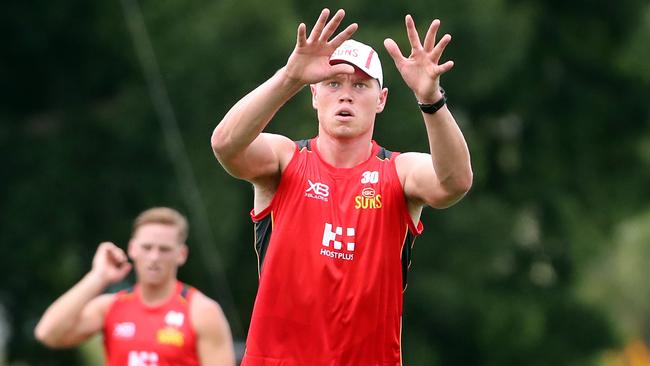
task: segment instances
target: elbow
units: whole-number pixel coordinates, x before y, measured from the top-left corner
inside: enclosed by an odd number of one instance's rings
[[[473,182],[473,174],[470,168],[466,172],[448,178],[446,181],[442,182],[442,185],[447,193],[447,195],[456,200],[461,198],[471,189]]]
[[[50,348],[60,348],[61,346],[47,329],[40,324],[35,327],[34,334],[35,338],[42,344]]]
[[[34,335],[37,340],[42,343],[46,344],[47,340],[47,333],[41,323],[39,323],[34,329]]]
[[[444,196],[438,199],[432,199],[431,201],[427,202],[429,206],[440,209],[443,209],[452,206],[458,202],[468,193],[472,186],[473,182],[473,175],[470,170],[466,175],[452,179],[451,179],[443,184],[445,193]]]
[[[211,147],[215,156],[219,162],[223,163],[231,160],[243,150],[243,146],[233,138],[232,131],[226,128],[222,128],[222,122],[213,131],[210,142],[211,143]]]
[[[226,162],[230,160],[237,154],[238,150],[238,146],[234,142],[230,133],[226,130],[217,126],[213,132],[211,139],[211,147],[214,154],[217,159],[222,165]]]
[[[470,169],[466,174],[461,177],[457,178],[454,183],[454,192],[461,197],[465,195],[471,188],[473,184],[473,173]]]
[[[220,130],[218,125],[213,132],[211,138],[211,146],[214,153],[217,158],[223,155],[228,145],[226,142],[227,139],[221,128]]]
[[[69,348],[76,345],[76,343],[71,343],[70,339],[63,333],[63,330],[46,323],[39,322],[34,329],[34,336],[38,342],[47,347],[52,349],[56,349]]]

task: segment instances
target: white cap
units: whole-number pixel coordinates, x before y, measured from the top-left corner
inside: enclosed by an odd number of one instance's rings
[[[383,77],[381,64],[377,53],[374,49],[367,45],[357,41],[350,39],[343,42],[334,52],[330,58],[330,64],[334,64],[342,62],[346,62],[352,64],[371,77],[378,80],[380,87],[383,87]]]

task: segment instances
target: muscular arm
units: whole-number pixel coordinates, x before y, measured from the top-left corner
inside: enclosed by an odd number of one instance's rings
[[[423,113],[430,149],[430,154],[418,153],[405,153],[398,156],[396,163],[399,176],[403,183],[405,193],[410,202],[422,205],[424,204],[437,208],[449,207],[461,199],[470,188],[472,183],[472,175],[469,152],[462,133],[448,109],[445,106],[434,114]]]
[[[286,68],[282,68],[273,76],[234,105],[214,130],[211,140],[212,148],[218,160],[229,173],[238,178],[253,181],[257,178],[272,175],[279,173],[281,163],[293,150],[293,144],[287,137],[277,135],[260,134],[282,105],[297,93],[304,85],[287,77]]]
[[[102,329],[105,315],[113,299],[113,295],[100,295],[108,285],[124,278],[132,267],[126,260],[126,254],[112,243],[105,242],[100,244],[94,257],[92,270],[70,289],[49,306],[37,325],[34,332],[37,339],[49,347],[71,347],[79,344]]]
[[[444,106],[434,114],[422,113],[427,133],[431,154],[407,153],[397,156],[396,165],[412,213],[424,204],[439,208],[448,207],[461,199],[471,186],[473,178],[468,147],[458,126],[447,106]],[[411,52],[408,58],[403,56],[396,43],[391,38],[383,41],[404,80],[414,93],[417,100],[423,103],[434,103],[443,97],[440,88],[440,76],[451,69],[454,64],[450,61],[438,64],[444,50],[452,38],[446,33],[436,44],[436,34],[441,23],[437,20],[432,21],[423,43],[421,43],[412,17],[408,14],[405,19],[407,34],[411,48]]]
[[[214,130],[211,140],[212,148],[218,160],[231,175],[258,184],[266,182],[268,178],[277,177],[290,158],[294,149],[293,143],[286,137],[261,133],[279,109],[305,85],[321,81],[336,74],[355,72],[351,65],[329,65],[329,58],[336,48],[356,30],[356,24],[352,24],[329,41],[344,17],[344,13],[341,9],[328,22],[329,10],[323,9],[308,38],[305,24],[301,23],[298,28],[296,45],[285,66],[277,72],[273,76],[234,105]]]
[[[235,366],[235,356],[233,343],[230,329],[227,321],[220,307],[216,302],[202,294],[198,292],[193,297],[191,302],[190,315],[193,326],[197,334],[197,345],[200,362],[202,366]]]
[[[106,285],[101,280],[89,272],[82,280],[53,303],[46,311],[35,328],[35,335],[38,340],[47,346],[53,348],[59,348],[72,347],[78,345],[102,329],[106,312],[115,295],[99,295]]]

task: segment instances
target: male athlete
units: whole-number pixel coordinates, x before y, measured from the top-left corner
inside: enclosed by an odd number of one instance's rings
[[[377,53],[369,46],[349,39],[358,27],[355,23],[334,35],[344,16],[341,9],[328,21],[329,11],[324,8],[308,37],[305,24],[298,25],[296,46],[284,67],[233,106],[213,132],[211,143],[217,159],[230,174],[253,183],[255,195],[252,218],[255,223],[260,280],[242,365],[311,365],[399,365],[401,361],[401,321],[403,296],[412,242],[422,230],[420,216],[423,205],[441,208],[454,204],[470,189],[472,178],[468,148],[459,128],[445,104],[446,98],[440,86],[440,75],[453,68],[451,60],[439,65],[440,56],[452,37],[445,35],[436,43],[439,20],[433,20],[421,44],[412,16],[406,16],[406,28],[411,48],[411,55],[404,58],[394,40],[387,39],[384,43],[403,79],[415,94],[414,107],[419,101],[431,153],[391,153],[372,140],[375,116],[384,109],[388,94]],[[318,119],[318,137],[295,142],[284,136],[262,132],[278,110],[306,84],[310,87]]]
[[[123,280],[133,266],[127,261],[127,255],[113,243],[105,242],[100,244],[94,257],[91,271],[79,282],[53,303],[47,310],[36,327],[35,335],[45,345],[56,348],[76,346],[98,332],[103,331],[106,362],[110,366],[146,366],[235,365],[235,358],[231,335],[227,321],[218,304],[197,290],[177,280],[177,269],[186,261],[188,249],[185,243],[188,233],[187,219],[174,209],[160,207],[146,210],[135,219],[132,236],[128,245],[128,255],[133,261],[138,282],[133,288],[113,294],[101,294],[108,285]]]

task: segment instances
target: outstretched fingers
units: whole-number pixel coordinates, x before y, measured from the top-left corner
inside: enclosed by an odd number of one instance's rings
[[[448,61],[443,64],[438,65],[446,46],[451,42],[451,35],[445,33],[439,41],[436,40],[437,34],[440,28],[441,23],[439,19],[434,19],[431,23],[425,37],[423,48],[428,55],[432,62],[436,64],[439,71],[442,73],[449,71],[453,66],[453,61]]]
[[[304,47],[306,43],[306,26],[304,23],[300,23],[298,27],[297,34],[297,38],[296,43],[298,47]]]
[[[401,63],[405,60],[405,58],[396,42],[392,39],[388,38],[384,40],[384,46],[395,63],[398,68]]]
[[[440,20],[438,19],[434,19],[430,25],[430,26],[426,34],[424,42],[424,50],[427,52],[431,52],[433,49],[435,45],[437,32],[440,26]]]
[[[326,44],[335,48],[341,45],[346,40],[350,38],[358,28],[358,24],[354,23],[349,25],[341,32],[336,35],[329,43],[328,40],[336,31],[345,16],[345,12],[343,9],[339,9],[329,21],[328,20],[330,13],[329,9],[325,8],[321,12],[315,24],[308,37],[306,36],[307,28],[305,24],[301,23],[298,28],[297,37],[297,46],[302,47],[316,43]]]
[[[420,41],[419,35],[415,26],[414,20],[410,15],[406,15],[405,20],[406,27],[408,39],[412,49],[415,50],[422,48]]]
[[[449,71],[453,68],[454,64],[454,62],[450,60],[438,66],[439,74],[443,74]]]
[[[326,42],[332,35],[341,23],[345,15],[345,11],[343,9],[339,9],[334,15],[330,21],[326,23],[319,36],[318,40],[321,42]]]
[[[309,36],[308,41],[313,42],[321,37],[321,34],[327,23],[328,18],[330,13],[329,9],[324,8],[318,18]]]
[[[326,7],[321,12],[310,32],[304,22],[299,25],[297,31],[297,40],[296,45],[287,62],[286,69],[287,75],[290,79],[310,84],[321,81],[330,76],[333,72],[350,74],[354,72],[354,68],[349,65],[341,65],[331,66],[328,61],[335,50],[357,30],[358,25],[354,23],[347,26],[342,32],[336,32],[345,17],[345,12],[342,8],[332,14]]]
[[[347,40],[355,33],[358,28],[358,24],[356,23],[352,23],[341,32],[334,37],[329,43],[332,47],[337,48],[346,40]]]
[[[446,47],[451,41],[451,35],[447,34],[445,34],[435,46],[432,51],[431,55],[432,59],[435,63],[438,63]]]

